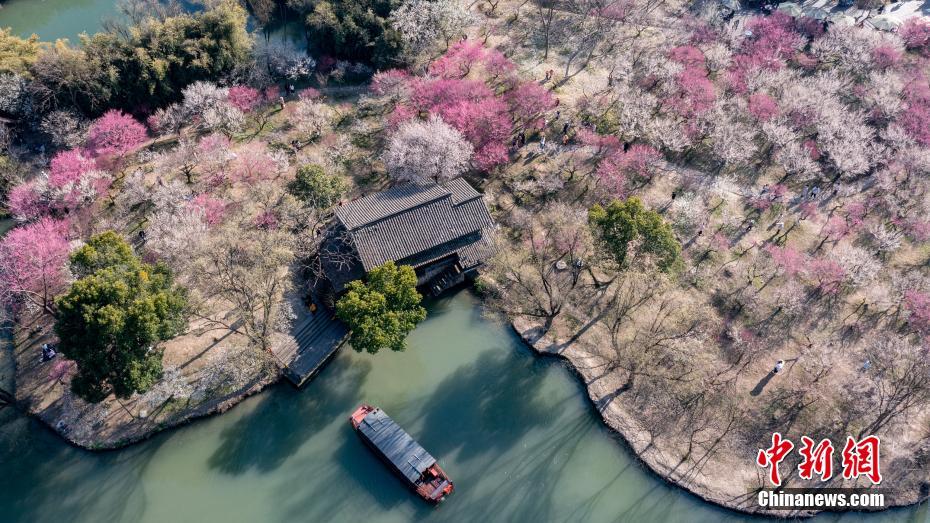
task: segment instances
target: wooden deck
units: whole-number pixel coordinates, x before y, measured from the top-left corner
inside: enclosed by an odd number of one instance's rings
[[[284,368],[284,374],[295,386],[300,387],[316,374],[346,340],[348,332],[344,324],[334,316],[333,312],[321,307],[317,313],[304,315],[293,328],[293,340],[274,348],[275,355]]]

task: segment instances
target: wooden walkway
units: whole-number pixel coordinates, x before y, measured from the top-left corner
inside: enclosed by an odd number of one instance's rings
[[[346,340],[348,332],[344,324],[334,316],[332,312],[322,307],[316,314],[308,314],[299,321],[293,328],[293,340],[275,348],[274,352],[279,361],[284,367],[284,374],[295,386],[300,387],[316,374]]]

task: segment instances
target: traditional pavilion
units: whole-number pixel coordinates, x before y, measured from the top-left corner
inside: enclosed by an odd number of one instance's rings
[[[323,274],[317,289],[318,296],[330,303],[342,292],[349,281],[363,278],[371,269],[388,261],[413,266],[418,278],[418,285],[433,294],[437,294],[472,277],[493,252],[492,232],[495,227],[482,196],[461,177],[442,184],[403,183],[384,191],[372,194],[341,206],[328,229],[320,250],[320,265]]]

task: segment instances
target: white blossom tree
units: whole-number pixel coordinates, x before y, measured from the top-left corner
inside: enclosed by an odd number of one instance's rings
[[[415,119],[404,122],[390,138],[382,158],[390,176],[398,180],[443,182],[452,179],[460,175],[467,169],[474,151],[472,145],[456,130],[434,115],[427,121]]]
[[[443,42],[447,46],[451,39],[463,33],[466,27],[473,22],[474,18],[467,10],[454,0],[409,0],[391,12],[390,21],[393,28],[399,32],[404,43],[405,51],[412,57],[416,57],[428,51],[439,42]]]
[[[292,81],[297,81],[309,77],[313,72],[316,66],[315,60],[289,42],[266,41],[262,40],[256,42],[253,51],[253,57],[256,63],[263,65],[272,77],[279,78],[286,78]]]
[[[88,124],[88,122],[75,112],[71,111],[56,110],[49,113],[42,118],[39,127],[41,131],[49,136],[53,145],[63,148],[75,148],[79,146],[84,142]]]
[[[333,114],[331,109],[324,103],[308,98],[295,102],[291,120],[296,130],[308,140],[315,140],[324,134],[331,126]]]

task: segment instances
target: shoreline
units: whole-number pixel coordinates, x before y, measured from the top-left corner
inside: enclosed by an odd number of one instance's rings
[[[28,403],[17,397],[17,401],[21,406],[24,413],[40,422],[69,445],[87,451],[95,452],[118,451],[148,440],[165,431],[177,429],[204,418],[224,413],[249,398],[262,392],[269,387],[281,382],[281,375],[265,379],[257,379],[249,385],[215,400],[184,411],[181,415],[166,422],[152,423],[146,428],[141,428],[127,437],[90,441],[80,438],[74,438],[70,436],[70,432],[61,430],[55,425],[55,421],[37,411]]]
[[[558,351],[550,350],[558,341],[548,334],[539,335],[540,325],[523,318],[506,318],[508,324],[535,356],[550,357],[565,361],[585,391],[590,405],[596,412],[604,426],[621,438],[622,443],[633,456],[666,484],[681,489],[707,503],[744,516],[787,518],[810,518],[822,513],[851,514],[866,514],[911,507],[920,503],[927,498],[901,503],[892,503],[878,511],[801,511],[793,512],[766,510],[754,510],[754,495],[725,491],[726,483],[712,485],[705,481],[680,482],[669,474],[676,466],[663,458],[667,456],[657,446],[643,447],[638,444],[636,421],[618,402],[611,402],[605,410],[598,407],[599,396],[587,382],[589,377],[578,364],[581,355],[573,355],[570,350]],[[93,441],[77,438],[55,426],[53,417],[46,415],[19,395],[19,388],[14,386],[14,391],[20,411],[34,418],[71,446],[93,452],[102,452],[119,450],[147,440],[162,432],[179,428],[206,417],[224,413],[248,398],[282,381],[283,374],[279,372],[273,375],[259,376],[238,390],[184,411],[172,419],[158,423],[132,423],[138,431],[127,437]],[[15,381],[17,375],[15,357],[11,351]],[[750,503],[733,503],[731,499],[742,499]],[[6,340],[12,350],[12,340]]]
[[[656,446],[638,447],[636,436],[642,433],[634,425],[637,421],[617,402],[611,402],[605,410],[598,407],[598,396],[587,382],[588,378],[576,362],[579,357],[551,350],[547,347],[558,345],[548,334],[538,335],[540,325],[524,318],[507,318],[506,322],[536,356],[556,358],[569,364],[570,371],[581,383],[590,405],[596,412],[604,426],[621,438],[624,445],[634,458],[646,466],[650,472],[669,485],[681,489],[705,502],[744,516],[807,519],[824,513],[845,514],[870,514],[911,507],[919,504],[930,496],[903,503],[890,503],[880,510],[840,511],[832,510],[810,511],[791,511],[755,509],[755,494],[748,495],[744,492],[727,492],[723,489],[716,489],[706,482],[691,481],[682,483],[669,475],[677,465],[661,459],[665,456]],[[750,503],[732,503],[730,499],[742,499]]]
[[[91,451],[117,450],[144,441],[163,431],[185,425],[198,419],[225,412],[246,399],[281,381],[284,375],[280,368],[265,365],[248,350],[242,350],[224,353],[235,360],[227,363],[240,367],[242,374],[227,383],[228,388],[216,388],[197,399],[193,396],[175,398],[173,394],[167,396],[156,406],[146,405],[146,395],[138,395],[122,401],[111,396],[99,404],[86,403],[71,393],[67,384],[60,379],[52,381],[48,375],[51,368],[34,356],[37,348],[46,336],[29,332],[34,328],[21,323],[11,325],[2,341],[4,358],[8,360],[9,379],[16,409],[40,422],[70,446]],[[199,370],[190,375],[197,380]]]

